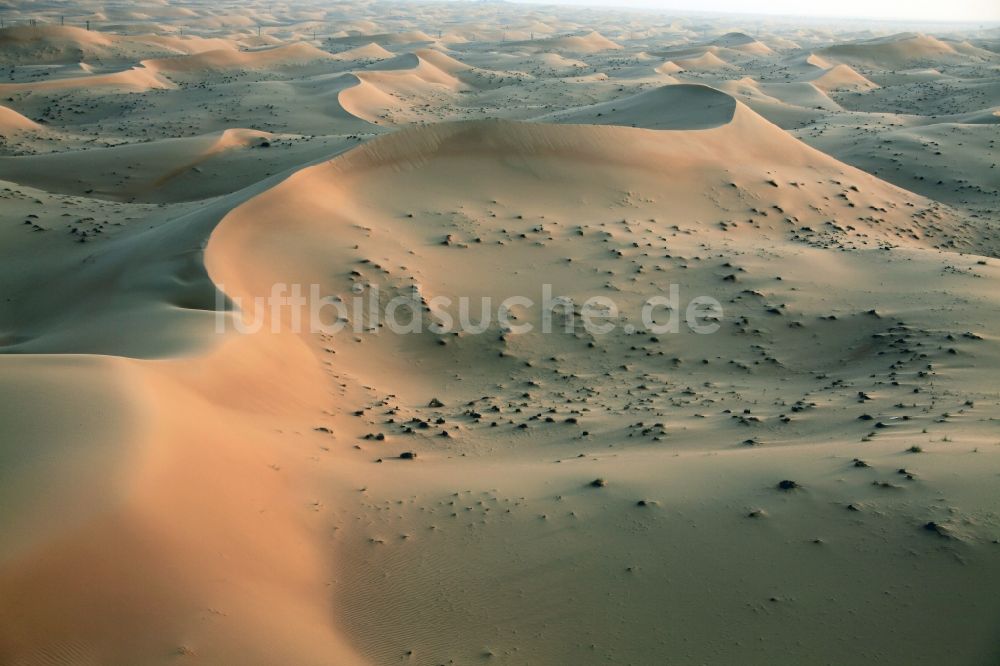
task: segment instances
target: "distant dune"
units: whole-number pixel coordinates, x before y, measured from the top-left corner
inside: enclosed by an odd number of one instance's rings
[[[714,53],[710,52],[706,52],[698,57],[681,59],[674,61],[676,65],[683,70],[702,71],[713,71],[733,67]]]
[[[143,65],[149,70],[161,72],[183,72],[188,74],[211,70],[276,68],[333,59],[332,55],[304,42],[250,51],[240,51],[225,49],[203,52],[198,54],[144,61]]]
[[[826,92],[841,90],[863,91],[878,88],[879,86],[858,73],[847,65],[837,65],[825,71],[811,81],[815,86]]]
[[[739,32],[731,32],[711,42],[715,45],[736,50],[755,55],[769,55],[773,53],[773,50],[765,44],[750,36]]]
[[[0,135],[8,135],[12,133],[26,131],[36,131],[42,128],[41,126],[13,110],[6,107],[0,106]]]
[[[871,66],[888,67],[903,67],[926,61],[952,62],[961,59],[961,55],[952,45],[931,36],[920,34],[903,33],[887,37],[827,47],[820,51],[823,55],[842,60],[849,63],[859,63]]]

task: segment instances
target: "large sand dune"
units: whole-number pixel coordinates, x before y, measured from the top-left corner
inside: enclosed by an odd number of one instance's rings
[[[996,494],[1000,293],[998,32],[988,26],[961,28],[494,3],[84,3],[7,3],[0,40],[0,664],[283,664],[980,664],[996,662],[995,620],[1000,611]],[[322,327],[294,307],[302,295]],[[507,319],[496,306],[516,296]],[[388,302],[409,313],[389,320]],[[545,310],[545,293],[564,299]]]
[[[962,54],[948,43],[929,35],[905,33],[861,42],[833,45],[822,50],[823,55],[846,61],[888,68],[901,68],[924,62],[953,62],[962,60]]]

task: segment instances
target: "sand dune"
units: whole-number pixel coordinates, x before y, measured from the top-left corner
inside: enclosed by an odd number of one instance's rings
[[[143,66],[152,71],[190,74],[213,70],[281,68],[332,60],[332,55],[304,42],[251,51],[238,51],[227,49],[214,50],[191,55],[144,61]]]
[[[832,69],[835,65],[821,56],[811,52],[805,59],[805,63],[811,66],[824,70]]]
[[[713,41],[714,45],[736,50],[755,55],[769,55],[773,54],[773,50],[765,44],[750,36],[739,32],[731,32]]]
[[[269,266],[283,270],[292,269],[293,246],[281,250],[288,255],[278,258],[261,237],[275,233],[273,211],[293,211],[291,218],[298,221],[294,237],[309,243],[347,233],[367,235],[352,219],[372,204],[361,204],[357,197],[382,192],[394,192],[392,200],[383,199],[376,214],[383,224],[377,238],[393,239],[391,255],[414,243],[413,234],[435,236],[444,230],[411,226],[406,216],[391,211],[405,204],[407,191],[446,174],[453,188],[467,190],[466,200],[478,200],[477,192],[503,186],[514,191],[513,174],[531,164],[531,172],[546,164],[545,172],[580,179],[583,173],[571,164],[605,165],[580,181],[579,188],[605,181],[602,190],[614,190],[619,180],[610,171],[627,167],[632,182],[656,186],[655,200],[670,200],[669,192],[680,192],[710,172],[721,181],[734,171],[728,157],[742,154],[765,160],[768,174],[806,166],[813,172],[824,167],[833,176],[857,178],[870,198],[901,198],[903,193],[822,155],[789,137],[722,93],[693,87],[682,95],[697,100],[702,94],[710,105],[719,97],[729,101],[729,117],[719,108],[716,127],[703,132],[652,132],[617,128],[554,126],[492,122],[444,124],[398,132],[363,146],[327,164],[304,170],[228,216],[213,238],[208,263],[212,278],[232,289],[231,296],[250,296],[270,284]],[[321,276],[322,266],[298,265],[295,269],[303,280]],[[686,204],[704,207],[705,212],[739,195],[734,193],[717,200]],[[773,186],[762,180],[744,186],[763,195]],[[503,251],[486,247],[479,253],[499,261]],[[750,233],[783,228],[780,220],[772,221]],[[366,360],[340,359],[350,367],[360,372]],[[406,272],[388,281],[404,285],[411,273]],[[666,183],[657,178],[666,169],[677,175]],[[329,285],[335,294],[350,286],[342,282]],[[425,279],[436,261],[419,268]],[[351,255],[359,250],[346,243],[341,251]],[[510,166],[489,167],[498,157]],[[804,202],[792,213],[809,214]],[[675,172],[672,167],[683,162],[689,170]],[[422,285],[434,294],[435,279]],[[879,235],[884,231],[866,227],[864,231]],[[746,133],[747,127],[756,127],[758,133]]]
[[[100,57],[108,53],[113,41],[112,37],[74,27],[41,26],[37,27],[21,26],[11,26],[0,30],[0,51],[4,62],[73,62]]]
[[[43,128],[39,124],[27,118],[13,110],[6,107],[0,106],[0,136],[8,136],[15,132],[33,131],[37,131]]]
[[[763,83],[760,87],[763,92],[782,101],[787,104],[815,111],[837,112],[843,108],[829,96],[826,91],[817,86],[813,80],[804,82],[774,83]]]
[[[899,185],[950,204],[988,208],[1000,191],[994,174],[996,158],[990,146],[999,117],[995,111],[954,118],[945,118],[893,128],[877,137],[858,136],[850,137],[841,129],[819,140],[820,145],[835,147],[841,158]],[[927,177],[931,166],[938,176]]]
[[[540,62],[546,67],[556,70],[563,71],[567,70],[572,71],[587,68],[587,64],[581,60],[569,58],[556,53],[542,53],[539,58]]]
[[[231,38],[242,47],[246,49],[253,49],[278,46],[284,44],[284,41],[271,35],[263,34],[259,35],[253,34],[250,35],[238,34]]]
[[[722,126],[732,121],[737,110],[737,102],[730,96],[706,86],[694,85],[669,85],[623,99],[559,113],[543,118],[543,120],[577,124],[607,124],[665,130],[688,130],[707,129]]]
[[[840,64],[823,72],[811,81],[813,85],[825,92],[848,90],[855,91],[865,91],[880,87],[866,78],[847,65]]]
[[[1000,106],[991,108],[947,118],[940,118],[944,122],[954,122],[964,124],[996,124],[1000,123]]]
[[[576,35],[561,37],[554,37],[537,44],[558,51],[574,53],[595,53],[612,50],[621,50],[621,46],[613,41],[608,39],[595,30],[585,35]]]
[[[236,49],[232,42],[227,38],[208,38],[196,36],[149,35],[124,36],[117,43],[131,46],[137,52],[162,50],[169,53],[186,54],[194,54],[223,49]]]
[[[879,223],[858,220],[827,237],[834,244],[892,238],[918,251],[936,242],[930,238],[905,240],[913,226],[906,204],[923,208],[929,203],[820,155],[740,107],[730,124],[699,132],[663,132],[603,127],[564,127],[496,122],[465,123],[406,130],[378,139],[332,162],[305,170],[228,215],[213,236],[206,255],[210,274],[235,298],[263,294],[275,278],[322,282],[326,292],[348,297],[355,281],[375,282],[391,294],[418,282],[424,299],[460,293],[499,296],[531,283],[541,266],[562,292],[573,294],[612,288],[622,302],[638,297],[639,286],[626,278],[633,267],[664,265],[664,259],[637,252],[621,268],[608,248],[670,235],[673,251],[689,255],[706,244],[760,241],[790,262],[794,251],[775,241],[795,235],[800,225],[818,227],[849,209],[841,194],[848,193],[858,207],[875,206],[889,211]],[[359,637],[366,655],[380,663],[413,648],[433,660],[470,658],[484,641],[493,649],[546,662],[567,651],[586,661],[586,646],[575,647],[568,633],[602,625],[598,599],[624,594],[617,578],[593,578],[594,594],[583,597],[588,610],[573,614],[573,631],[559,624],[522,639],[532,620],[510,615],[517,598],[489,596],[489,584],[473,582],[476,572],[498,568],[513,549],[534,566],[520,571],[533,603],[555,592],[562,583],[547,583],[555,557],[546,553],[543,525],[555,520],[569,529],[575,518],[558,507],[589,515],[587,537],[618,545],[591,555],[574,549],[574,568],[595,571],[627,555],[631,541],[615,529],[615,521],[598,519],[581,480],[606,473],[624,487],[615,500],[624,511],[630,495],[666,492],[623,461],[641,453],[621,449],[604,456],[608,443],[570,444],[544,457],[566,461],[554,472],[533,473],[518,438],[503,455],[487,445],[480,424],[448,415],[451,438],[411,438],[374,411],[359,427],[385,430],[388,444],[363,445],[350,468],[365,478],[366,496],[377,506],[401,494],[413,497],[413,511],[367,524],[344,550],[351,563],[374,557],[387,576],[342,582],[343,623]],[[566,394],[616,361],[590,351],[585,334],[547,342],[543,335],[507,340],[446,338],[443,348],[434,334],[312,342],[317,354],[335,359],[339,378],[369,387],[398,416],[425,403],[428,380],[436,386],[444,404],[462,404],[465,395],[497,396],[496,386],[526,376],[515,368],[557,354],[564,373],[530,390],[535,401]],[[470,527],[450,527],[448,497],[464,503],[484,502],[482,513],[471,516],[482,544],[492,546],[513,522],[520,540],[506,549],[486,547],[461,561],[447,556]],[[453,482],[453,456],[487,446],[493,466],[506,457],[491,477],[501,489],[481,495],[476,483]],[[759,205],[774,201],[795,224],[767,215],[725,230],[707,222],[736,211],[743,196]],[[692,336],[677,348],[685,358],[710,357],[755,343],[729,334],[719,341]],[[401,528],[415,536],[411,547],[428,556],[418,575],[408,575],[392,535]],[[604,634],[612,652],[640,662],[649,657],[651,646],[630,640],[625,630]],[[477,593],[422,605],[419,614],[399,606],[398,597],[429,599],[440,585]],[[652,592],[640,602],[622,606],[621,615],[631,627],[660,607]],[[780,326],[761,335],[782,337],[782,364],[809,363]],[[865,282],[874,264],[839,265],[833,257],[825,270]],[[688,280],[718,280],[717,260],[707,265],[686,259]],[[773,279],[772,259],[747,259],[754,286]],[[613,397],[590,400],[584,415],[591,427],[609,427],[601,405]],[[851,318],[842,335],[869,337],[882,324]],[[851,355],[852,344],[823,334],[823,355]],[[418,450],[422,464],[394,463],[390,458],[402,447]],[[456,375],[455,360],[462,364],[481,358],[475,373],[460,372],[454,388],[443,390]],[[707,220],[684,225],[692,239],[669,233],[671,219]],[[814,296],[796,298],[794,307],[811,312],[825,305]],[[441,630],[464,613],[478,618],[458,631]],[[485,509],[495,503],[512,511],[508,518],[493,520]],[[529,438],[559,439],[541,424],[530,427]],[[584,210],[601,210],[598,220],[634,217],[636,224],[597,222]],[[751,473],[750,485],[766,486],[767,464]],[[643,459],[653,474],[666,473],[649,450]],[[638,556],[647,572],[661,572],[656,558]],[[517,640],[489,638],[499,624]],[[329,274],[329,261],[360,272]],[[813,491],[826,496],[834,487],[815,479]],[[517,413],[498,419],[516,433]],[[734,473],[745,457],[727,467],[730,482],[745,475]],[[570,463],[582,446],[593,452],[580,463]],[[386,461],[373,472],[364,471],[375,456]],[[400,636],[385,630],[401,624],[412,629]],[[767,541],[750,541],[753,551],[768,550]],[[815,271],[813,254],[797,270]],[[686,599],[704,586],[680,587]],[[351,601],[361,590],[369,591],[365,603]],[[462,200],[461,214],[442,215]],[[650,228],[634,237],[624,227]],[[350,420],[333,420],[342,428],[353,429]],[[686,435],[674,429],[674,447]],[[776,635],[747,619],[749,627]],[[278,214],[293,224],[275,225]],[[671,456],[671,465],[692,466]],[[542,193],[557,191],[558,203]],[[434,642],[420,639],[433,631]]]
[[[26,64],[49,63],[65,63],[148,57],[159,54],[189,54],[221,48],[234,49],[232,43],[226,39],[191,36],[139,35],[118,35],[86,30],[78,27],[49,25],[27,26],[22,25],[0,29],[0,62]]]
[[[712,71],[730,68],[733,66],[712,52],[705,52],[704,54],[696,57],[674,60],[675,64],[683,70],[700,71]]]
[[[684,71],[684,68],[672,61],[667,61],[656,68],[656,72],[662,74],[671,75],[679,73]]]
[[[338,100],[343,109],[354,116],[373,123],[384,122],[392,123],[412,120],[415,107],[429,99],[441,100],[471,87],[456,75],[472,68],[440,52],[428,49],[404,55],[377,63],[376,67],[356,72],[353,76],[357,84],[346,88],[339,93]]]
[[[952,45],[928,35],[920,34],[903,33],[896,35],[848,44],[840,44],[824,48],[820,52],[825,56],[847,62],[890,68],[905,67],[928,61],[951,62],[962,59],[961,55]]]
[[[331,40],[331,44],[345,46],[349,48],[374,43],[381,46],[402,46],[434,42],[435,39],[423,31],[416,30],[396,33],[362,34],[335,38]]]
[[[0,44],[0,664],[801,664],[993,664],[1000,583],[996,502],[1000,281],[996,130],[1000,124],[999,31],[986,26],[685,14],[664,10],[490,2],[196,3],[80,1],[74,4],[7,3]],[[323,328],[293,307],[303,291]],[[545,311],[545,292],[571,299]],[[519,296],[504,320],[500,301]]]
[[[979,60],[987,62],[996,63],[1000,60],[998,60],[996,51],[972,44],[967,40],[956,41],[952,40],[941,40],[946,44],[950,46],[958,52],[965,55],[971,56]]]
[[[765,43],[771,47],[775,47],[780,49],[795,50],[803,48],[799,43],[791,39],[777,35],[767,35]]]
[[[423,49],[415,51],[415,55],[420,59],[443,71],[453,75],[462,72],[472,69],[472,67],[443,52],[433,49]]]
[[[205,176],[205,171],[213,168],[207,162],[227,151],[248,149],[270,144],[274,137],[268,133],[250,130],[227,130],[210,136],[175,139],[113,147],[18,158],[0,158],[0,178],[10,181],[55,192],[134,201],[179,201],[203,198],[238,189],[241,183],[231,169],[217,175],[215,179]],[[249,184],[260,179],[259,174],[242,179],[243,184]],[[263,165],[259,170],[271,169],[271,165]]]
[[[748,77],[737,80],[723,81],[718,84],[719,89],[735,97],[771,122],[785,129],[797,128],[815,121],[822,113],[837,110],[841,108],[824,93],[810,83],[779,83],[763,85]]]
[[[5,541],[5,545],[22,547],[6,553],[0,579],[4,622],[0,650],[15,662],[166,662],[188,653],[219,662],[293,658],[300,663],[321,663],[329,657],[351,662],[357,659],[326,622],[320,558],[309,545],[310,527],[287,516],[295,501],[285,498],[282,477],[264,463],[276,464],[251,427],[190,428],[193,420],[214,421],[207,397],[225,387],[225,366],[240,367],[232,357],[216,366],[214,385],[178,383],[183,363],[169,369],[108,359],[91,361],[8,357],[3,361],[4,425],[28,445],[17,482],[61,479],[59,473],[41,466],[54,454],[74,464],[75,475],[65,479],[59,494],[33,508],[34,518],[59,531],[52,536],[33,528],[30,541]],[[42,396],[71,404],[60,421],[47,420],[45,427],[32,418]],[[233,428],[244,431],[238,448],[206,446],[215,437],[232,443]],[[102,441],[104,446],[83,451],[73,445],[81,436]],[[285,389],[303,391],[313,378],[302,378]],[[271,620],[277,611],[291,620],[283,629]],[[242,413],[256,420],[246,406],[230,405],[232,415]],[[157,408],[168,394],[175,411]],[[233,581],[255,579],[250,587]],[[11,420],[19,404],[23,415]],[[133,638],[120,640],[124,628]],[[106,609],[95,614],[95,601]],[[240,382],[238,372],[227,381]],[[5,491],[20,489],[4,483]]]
[[[62,79],[52,79],[29,83],[0,83],[0,95],[31,92],[47,93],[70,90],[86,90],[101,89],[110,92],[132,93],[174,88],[173,84],[158,74],[155,70],[143,66],[139,66],[123,71],[106,74],[85,75]]]
[[[333,59],[344,61],[371,60],[382,60],[394,57],[394,54],[375,42],[371,42],[365,45],[360,46],[333,54]]]

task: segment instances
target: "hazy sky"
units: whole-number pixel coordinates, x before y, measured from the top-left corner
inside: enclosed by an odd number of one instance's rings
[[[985,22],[1000,21],[1000,0],[829,0],[814,2],[807,0],[569,0],[533,0],[539,3],[642,7],[695,11],[849,17],[868,18],[884,18],[926,21],[962,21]]]

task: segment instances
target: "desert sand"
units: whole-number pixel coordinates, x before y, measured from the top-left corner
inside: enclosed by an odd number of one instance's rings
[[[80,0],[67,6],[15,2],[4,7],[0,43],[0,664],[13,664],[943,664],[986,664],[1000,659],[1000,381],[1000,26],[707,15],[486,3],[114,3]],[[340,332],[301,326],[291,309],[250,310],[279,285],[314,285],[332,304],[416,294],[426,327],[394,333],[376,311],[342,311]],[[674,284],[680,297],[654,323],[682,317],[695,297],[715,298],[714,332],[648,330],[639,312]],[[574,303],[546,333],[543,310],[520,303],[509,322],[481,318],[481,299],[542,298],[543,285]],[[471,298],[478,330],[444,330],[442,299]],[[614,303],[605,334],[581,325],[581,304],[596,296]]]

